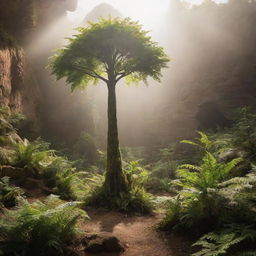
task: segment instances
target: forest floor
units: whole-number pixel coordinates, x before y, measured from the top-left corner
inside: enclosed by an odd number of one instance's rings
[[[131,216],[120,213],[107,211],[102,209],[97,209],[87,208],[87,212],[90,217],[89,221],[82,224],[81,228],[88,233],[104,233],[108,235],[115,236],[125,245],[126,249],[124,253],[120,254],[109,253],[93,254],[88,253],[83,255],[90,256],[96,255],[99,256],[116,256],[120,255],[125,256],[189,256],[191,252],[190,251],[191,241],[188,240],[173,234],[167,234],[156,229],[158,223],[163,216],[162,214],[158,213],[148,216]]]
[[[157,229],[157,226],[161,220],[165,215],[161,208],[156,212],[150,215],[129,215],[122,213],[99,208],[86,207],[86,211],[90,218],[88,221],[84,221],[80,223],[79,228],[86,233],[84,235],[96,234],[100,234],[108,236],[116,236],[124,246],[126,250],[122,253],[87,253],[83,250],[79,252],[76,250],[79,256],[190,256],[192,252],[191,247],[192,241],[188,238],[175,234],[163,232]],[[33,196],[29,199],[30,203],[37,199],[44,200],[45,196],[40,191],[33,190],[28,192]]]

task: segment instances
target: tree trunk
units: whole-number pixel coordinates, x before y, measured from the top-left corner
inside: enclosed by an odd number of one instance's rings
[[[121,154],[120,153],[119,147],[118,132],[116,110],[116,94],[115,90],[116,82],[109,82],[108,85],[108,127],[107,150],[107,162],[106,177],[104,187],[105,193],[111,196],[115,197],[120,195],[120,193],[124,193],[128,192],[128,187],[127,183],[126,178],[122,170]]]

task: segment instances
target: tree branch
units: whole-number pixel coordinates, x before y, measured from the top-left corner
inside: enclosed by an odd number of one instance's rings
[[[97,73],[95,71],[86,69],[85,67],[81,65],[76,64],[72,66],[79,71],[80,71],[85,74],[97,79],[99,79],[107,83],[108,81],[108,80]]]
[[[129,74],[133,73],[133,71],[128,71],[130,72],[125,72],[119,73],[120,76],[116,78],[116,82],[117,82],[126,76],[131,75]]]

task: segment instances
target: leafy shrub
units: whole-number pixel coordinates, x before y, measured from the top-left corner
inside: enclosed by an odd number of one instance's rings
[[[144,188],[142,188],[135,190],[131,190],[130,194],[128,196],[124,196],[120,198],[119,202],[117,202],[117,208],[125,212],[135,212],[142,213],[146,214],[152,212],[153,208],[154,208],[153,201],[153,196],[145,191]]]
[[[146,168],[149,169],[149,176],[148,180],[146,185],[145,183],[146,188],[154,192],[170,192],[170,186],[169,184],[171,181],[175,176],[175,171],[177,166],[177,162],[178,162],[174,155],[175,155],[176,146],[172,144],[167,147],[154,150],[154,154],[152,157],[151,162],[147,164]]]
[[[43,141],[39,139],[31,143],[27,140],[26,139],[23,141],[19,142],[16,146],[16,150],[13,162],[14,165],[18,167],[23,168],[27,171],[31,173],[31,175],[39,176],[40,175],[42,170],[47,163],[54,151],[48,149],[48,144]]]
[[[65,247],[79,232],[75,225],[81,217],[87,217],[86,213],[78,208],[79,204],[78,202],[72,202],[64,203],[55,196],[49,196],[45,203],[38,201],[31,204],[24,200],[17,210],[5,210],[4,214],[0,221],[0,236],[5,239],[1,242],[0,249],[4,255],[62,255]]]
[[[72,162],[67,159],[54,150],[50,150],[50,144],[44,141],[40,138],[30,143],[27,139],[22,140],[17,134],[15,127],[24,117],[5,106],[0,106],[0,142],[3,147],[0,147],[0,164],[5,165],[10,165],[10,168],[15,168],[21,173],[20,178],[23,174],[23,179],[30,177],[42,179],[46,186],[50,188],[63,199],[70,199],[74,200],[77,198],[85,198],[94,186],[87,178],[92,178],[92,175],[82,173],[77,171],[77,170],[74,166],[76,162]],[[83,141],[91,141],[86,134],[83,137]]]
[[[234,146],[235,147],[244,150],[252,160],[256,158],[256,142],[255,144],[256,136],[256,114],[253,110],[248,107],[245,107],[238,110],[238,117],[234,125],[231,129],[232,136],[232,140],[231,141]]]
[[[142,147],[121,147],[120,149],[122,156],[122,160],[126,163],[128,163],[134,161],[140,161],[140,162],[144,160],[146,156],[145,153],[145,149]]]
[[[160,160],[152,164],[150,173],[148,181],[146,185],[147,188],[151,191],[160,192],[158,191],[170,192],[170,183],[175,176],[175,170],[177,167],[177,162],[175,161],[164,161]]]
[[[254,244],[256,239],[256,230],[250,226],[239,224],[232,224],[218,232],[212,232],[207,234],[200,238],[197,242],[192,245],[195,246],[199,246],[203,248],[195,253],[191,256],[217,256],[222,255],[233,256],[256,255],[256,249]],[[239,246],[242,243],[246,244],[247,250],[239,250]]]
[[[0,179],[0,202],[3,206],[7,207],[11,207],[16,205],[18,201],[24,193],[23,190],[17,187],[13,186],[11,186],[9,181],[9,177],[4,177]]]
[[[22,115],[14,111],[13,111],[8,107],[4,105],[0,105],[0,141],[1,151],[3,151],[5,146],[11,147],[21,140],[19,136],[17,134],[17,128],[18,124],[25,118]]]
[[[8,106],[4,105],[1,105],[0,108],[0,135],[5,135],[11,132],[16,132],[16,127],[23,119],[24,121],[24,116],[21,114],[15,111],[11,110]]]
[[[232,127],[224,129],[209,135],[213,141],[213,146],[216,152],[221,153],[225,152],[236,151],[241,153],[249,160],[256,160],[256,142],[255,144],[256,136],[256,115],[255,110],[249,107],[244,107],[237,110]]]
[[[148,213],[152,212],[153,206],[152,194],[146,193],[144,189],[140,189],[136,190],[136,192],[132,190],[128,193],[120,194],[119,197],[115,197],[111,199],[107,197],[104,191],[103,187],[99,187],[92,191],[92,192],[90,196],[86,198],[86,202],[85,200],[86,205],[90,205],[94,206],[101,207],[113,210],[117,210],[122,212],[143,213],[147,214]]]
[[[3,147],[0,147],[0,165],[7,165],[11,164],[14,157],[15,152],[14,150]]]
[[[219,184],[219,193],[228,200],[228,204],[226,206],[229,210],[225,217],[224,215],[222,220],[228,223],[236,222],[248,224],[256,223],[255,211],[256,203],[255,199],[256,193],[256,170],[255,165],[252,170],[244,177],[238,177],[232,178],[226,181]]]
[[[133,161],[126,164],[124,168],[125,173],[127,176],[128,184],[129,182],[130,192],[121,194],[119,195],[121,196],[110,199],[105,195],[103,184],[104,180],[103,177],[101,181],[96,183],[94,188],[91,188],[89,195],[86,199],[86,204],[101,207],[107,208],[115,210],[119,210],[125,212],[129,212],[148,213],[152,211],[153,207],[152,196],[144,190],[144,186],[147,181],[149,174],[144,168],[140,167],[138,161]],[[97,177],[96,175],[92,178]]]
[[[124,171],[126,175],[129,185],[130,188],[135,191],[140,189],[144,187],[144,186],[147,182],[149,177],[149,172],[145,169],[140,166],[138,161],[131,161],[124,166]]]
[[[175,197],[174,197],[170,200],[168,202],[166,206],[167,211],[164,219],[160,222],[159,227],[160,229],[165,230],[169,230],[174,229],[175,225],[177,225],[177,220],[181,219],[182,215],[182,202],[179,195]]]
[[[218,218],[222,211],[225,204],[226,200],[219,192],[218,185],[226,179],[227,179],[228,175],[232,170],[242,159],[234,159],[227,163],[219,162],[208,150],[211,144],[211,142],[205,134],[200,133],[201,137],[201,143],[200,147],[205,150],[205,154],[203,158],[200,166],[198,166],[187,164],[179,166],[177,170],[177,180],[173,181],[173,184],[181,188],[182,190],[178,192],[178,198],[175,203],[171,203],[166,217],[163,221],[161,225],[164,228],[182,228],[180,229],[188,228],[190,229],[197,226],[204,228],[207,226],[201,224],[206,221],[208,222],[207,229],[215,225]],[[183,142],[198,146],[198,144],[191,141],[183,141]],[[181,202],[177,202],[178,199]]]
[[[92,137],[90,134],[83,132],[80,136],[80,137],[74,146],[73,149],[72,153],[75,158],[78,159],[83,159],[83,165],[87,167],[89,163],[90,164],[95,164],[97,161],[99,156],[95,145]]]
[[[70,200],[75,200],[76,198],[74,190],[74,187],[77,180],[77,176],[73,169],[66,169],[61,172],[57,173],[56,180],[56,187],[55,192],[60,195],[62,199],[67,200],[72,199]]]
[[[101,186],[104,180],[102,175],[95,172],[88,168],[88,172],[80,171],[73,167],[74,163],[70,161],[63,157],[59,156],[53,155],[49,160],[42,172],[42,178],[44,179],[45,183],[48,187],[54,188],[54,192],[59,195],[60,195],[62,199],[69,200],[83,200],[91,194],[92,190],[94,190],[97,186]]]

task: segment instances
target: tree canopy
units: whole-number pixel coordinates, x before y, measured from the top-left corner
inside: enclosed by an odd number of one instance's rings
[[[79,33],[71,38],[68,38],[69,44],[63,48],[58,50],[52,58],[51,66],[53,74],[59,79],[66,77],[67,82],[71,85],[71,89],[86,87],[90,83],[96,84],[100,79],[107,83],[110,81],[116,83],[121,79],[126,77],[128,81],[136,82],[141,81],[147,83],[147,77],[151,77],[160,82],[161,74],[161,69],[166,67],[169,60],[162,47],[159,47],[157,43],[153,42],[147,31],[143,31],[141,25],[132,21],[128,18],[122,20],[118,18],[112,19],[111,17],[108,19],[101,18],[98,23],[90,22],[87,27],[81,27],[77,29]]]

